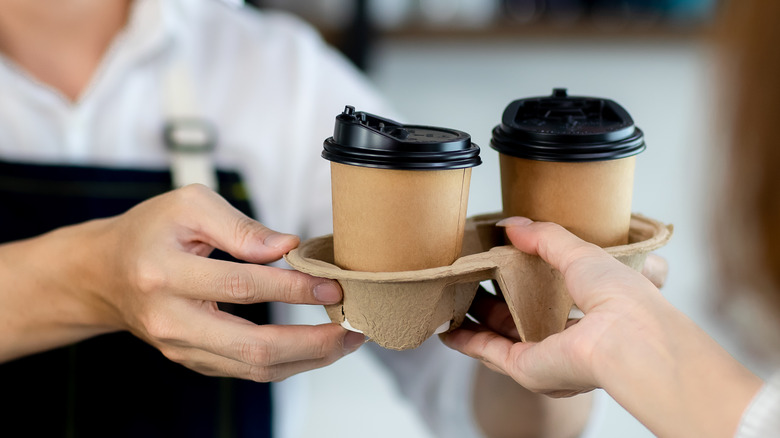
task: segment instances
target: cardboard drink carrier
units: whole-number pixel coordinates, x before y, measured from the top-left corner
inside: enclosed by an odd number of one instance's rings
[[[522,341],[538,341],[565,328],[573,303],[558,272],[538,257],[525,254],[505,242],[504,229],[495,225],[503,217],[518,215],[559,223],[584,239],[597,244],[626,265],[640,271],[648,253],[664,246],[671,237],[672,227],[638,214],[630,214],[634,156],[645,148],[641,133],[617,103],[598,113],[599,98],[569,98],[564,91],[555,89],[551,97],[516,100],[506,108],[501,124],[494,129],[491,146],[500,152],[503,212],[465,218],[471,167],[479,164],[479,149],[464,132],[443,128],[401,124],[347,107],[336,119],[335,135],[325,141],[323,157],[331,161],[333,198],[334,234],[307,240],[284,257],[294,269],[319,277],[338,280],[343,290],[343,302],[325,307],[331,321],[363,334],[384,348],[403,350],[417,347],[432,335],[456,328],[463,322],[482,281],[490,280],[507,302]],[[556,125],[561,125],[554,134],[567,151],[555,161],[545,154],[541,160],[534,139],[548,148],[556,143],[543,135]],[[582,131],[592,134],[603,130],[601,137],[579,138],[590,155],[585,159],[571,150],[571,144]],[[596,143],[621,138],[632,137],[631,147],[606,145],[612,154],[597,151]],[[621,123],[599,125],[593,120],[603,119],[621,119]],[[543,127],[529,134],[526,125]]]

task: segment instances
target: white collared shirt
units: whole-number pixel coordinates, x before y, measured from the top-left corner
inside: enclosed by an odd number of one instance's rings
[[[330,232],[329,163],[318,156],[324,139],[332,134],[335,117],[348,104],[380,114],[388,109],[364,77],[334,51],[324,45],[312,29],[290,16],[272,13],[255,14],[213,1],[179,1],[137,0],[128,25],[111,46],[86,90],[74,104],[54,89],[36,80],[4,58],[0,74],[0,160],[157,169],[167,169],[170,160],[160,133],[165,119],[162,84],[166,70],[175,57],[181,57],[190,70],[203,115],[217,126],[219,138],[214,157],[218,167],[238,171],[245,179],[253,204],[257,206],[261,221],[272,228],[309,237]]]

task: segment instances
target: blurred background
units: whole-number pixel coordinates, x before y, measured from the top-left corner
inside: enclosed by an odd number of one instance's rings
[[[633,210],[675,225],[675,235],[668,246],[659,251],[671,267],[664,294],[743,362],[761,374],[765,371],[717,314],[711,260],[713,230],[708,227],[717,181],[712,171],[720,137],[715,115],[718,108],[716,60],[710,36],[719,5],[713,0],[252,0],[253,6],[289,10],[315,25],[327,39],[364,70],[407,122],[452,127],[468,132],[481,147],[484,164],[473,171],[468,215],[500,211],[501,203],[497,153],[489,147],[490,131],[500,120],[505,105],[518,98],[550,94],[554,87],[568,88],[569,94],[611,98],[626,108],[646,135],[647,151],[638,157]],[[430,437],[412,409],[404,404],[374,358],[363,349],[332,366],[291,379],[293,384],[308,386],[311,396],[299,436],[380,437]],[[654,436],[607,396],[597,391],[597,409],[585,436],[602,438],[649,437]],[[299,317],[326,319],[320,309],[307,309]]]
[[[375,45],[400,38],[422,40],[433,37],[442,38],[462,37],[467,39],[505,37],[516,39],[541,34],[573,37],[584,33],[619,32],[659,35],[697,32],[700,27],[710,22],[715,12],[716,0],[384,0],[245,0],[249,4],[262,8],[284,9],[302,17],[316,26],[326,38],[340,49],[362,69],[371,68],[372,50]]]

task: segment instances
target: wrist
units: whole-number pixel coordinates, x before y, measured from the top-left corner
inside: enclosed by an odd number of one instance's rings
[[[119,330],[123,328],[121,317],[116,305],[110,298],[110,294],[117,288],[112,277],[117,270],[112,267],[117,258],[110,252],[121,251],[121,247],[111,230],[111,218],[90,221],[85,223],[57,230],[50,236],[58,242],[52,246],[59,249],[62,261],[51,260],[53,264],[61,266],[60,270],[53,275],[52,281],[57,284],[54,289],[60,290],[68,302],[72,304],[69,320],[66,323],[92,329],[97,334]]]
[[[688,318],[664,300],[649,300],[637,307],[612,328],[616,338],[603,341],[594,357],[601,385],[610,395],[658,436],[688,436],[733,437],[743,411],[761,384],[760,380],[740,364]]]
[[[100,334],[118,330],[106,315],[105,308],[87,286],[91,281],[90,274],[84,268],[93,238],[85,235],[89,223],[57,230],[37,237],[0,246],[0,292],[4,306],[0,311],[4,325],[4,338],[0,345],[0,362],[66,345]]]

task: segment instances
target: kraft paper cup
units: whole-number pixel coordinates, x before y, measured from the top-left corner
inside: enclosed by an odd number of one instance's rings
[[[479,149],[468,134],[453,129],[415,125],[406,125],[365,112],[357,112],[349,105],[336,119],[335,134],[324,142],[323,157],[331,161],[331,173],[334,231],[333,235],[335,264],[344,269],[359,271],[384,272],[416,270],[449,265],[460,256],[465,223],[471,167],[480,164]]]
[[[628,112],[613,101],[601,98],[568,96],[565,89],[554,89],[552,95],[516,100],[507,107],[502,117],[502,123],[494,128],[490,145],[500,153],[500,161],[503,209],[505,216],[525,216],[537,221],[548,221],[558,223],[583,239],[604,247],[622,245],[628,242],[636,155],[645,149],[643,132],[636,127]]]
[[[378,272],[409,271],[449,265],[457,259],[461,252],[466,215],[471,168],[428,171],[381,169],[331,163],[334,224],[334,255],[336,265],[348,270]]]
[[[501,175],[503,208],[505,216],[523,216],[539,221],[548,221],[558,223],[583,239],[603,247],[623,245],[627,243],[630,223],[635,161],[635,157],[612,160],[577,163],[565,162],[535,161],[501,154],[499,158]]]

